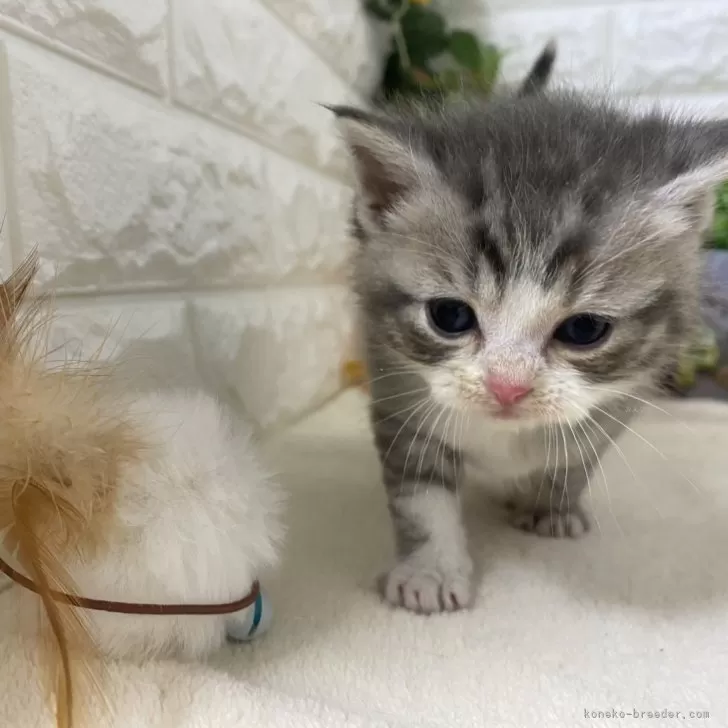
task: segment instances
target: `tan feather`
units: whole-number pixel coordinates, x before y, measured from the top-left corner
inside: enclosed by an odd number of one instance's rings
[[[54,601],[52,591],[78,595],[66,567],[69,555],[85,560],[104,547],[106,529],[114,527],[114,497],[123,466],[139,457],[144,446],[132,422],[124,415],[106,383],[104,367],[95,361],[51,368],[46,365],[42,334],[52,321],[44,298],[25,299],[39,263],[35,250],[6,281],[0,284],[0,526],[5,550],[14,554],[38,590],[47,622],[42,641],[42,668],[47,689],[55,696],[56,721],[59,728],[73,728],[84,724],[84,708],[94,696],[103,698],[99,679],[89,665],[94,646],[86,615],[81,609]]]

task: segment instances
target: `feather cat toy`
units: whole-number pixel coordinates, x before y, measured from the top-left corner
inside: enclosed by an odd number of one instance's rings
[[[223,645],[226,640],[242,641],[261,631],[269,617],[257,581],[261,568],[274,563],[281,536],[279,491],[257,461],[244,425],[225,416],[214,399],[202,394],[180,393],[120,396],[99,364],[48,366],[40,335],[48,320],[42,300],[25,301],[38,264],[34,253],[0,287],[0,568],[17,583],[13,589],[20,629],[38,637],[43,650],[41,666],[55,704],[56,722],[62,728],[84,725],[84,708],[92,693],[104,687],[89,665],[94,650],[112,657],[201,656]]]

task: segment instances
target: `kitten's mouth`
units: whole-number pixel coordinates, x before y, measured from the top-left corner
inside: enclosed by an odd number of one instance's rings
[[[506,408],[501,408],[497,410],[493,413],[493,417],[500,420],[510,420],[508,421],[516,420],[522,417],[522,413],[521,415],[516,408],[508,407]]]
[[[503,407],[491,408],[488,414],[493,419],[499,422],[516,425],[523,427],[539,426],[544,422],[545,418],[543,412],[527,407],[514,406],[516,407]]]

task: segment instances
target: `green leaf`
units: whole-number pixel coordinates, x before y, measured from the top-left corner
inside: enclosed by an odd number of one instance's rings
[[[447,48],[448,40],[445,21],[437,12],[423,6],[411,5],[400,21],[400,25],[404,36],[411,62],[417,66],[426,66],[427,61],[442,53]]]
[[[709,325],[703,324],[699,330],[693,335],[693,341],[688,354],[691,358],[696,371],[712,371],[716,369],[718,365],[720,356],[720,351],[715,331]]]
[[[728,184],[723,184],[718,190],[716,195],[715,212],[713,225],[709,239],[706,244],[710,247],[721,249],[728,249]]]
[[[448,50],[456,61],[463,67],[475,73],[479,72],[482,67],[484,59],[483,50],[481,44],[476,36],[472,32],[456,30],[451,33],[448,44]]]
[[[676,385],[681,389],[689,389],[695,384],[696,378],[696,371],[695,364],[692,357],[688,353],[684,353],[680,358],[675,376]]]
[[[447,69],[438,76],[438,83],[445,91],[452,92],[460,92],[466,84],[462,74],[453,69]]]
[[[499,71],[502,58],[502,54],[497,47],[491,44],[485,44],[481,46],[482,59],[481,66],[478,73],[479,78],[490,86],[494,84],[498,76]]]

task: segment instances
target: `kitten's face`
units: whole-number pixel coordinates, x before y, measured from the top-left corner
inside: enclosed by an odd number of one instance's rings
[[[439,403],[509,420],[530,421],[577,419],[616,391],[630,392],[649,381],[670,346],[670,326],[681,326],[671,313],[673,298],[669,270],[662,270],[660,255],[625,254],[624,258],[594,254],[591,247],[606,246],[615,231],[598,222],[588,227],[573,209],[543,220],[518,220],[518,200],[502,200],[503,208],[494,204],[473,211],[454,195],[439,189],[432,198],[416,196],[403,206],[397,218],[360,253],[359,269],[375,288],[364,287],[364,300],[379,338],[419,370]],[[630,235],[618,245],[624,251],[638,240]],[[510,208],[511,228],[503,224],[505,210]]]
[[[695,170],[683,145],[671,140],[672,128],[666,123],[647,129],[629,128],[620,116],[608,120],[618,128],[605,131],[601,112],[589,119],[585,107],[564,108],[572,132],[550,127],[548,122],[517,125],[513,116],[483,115],[481,128],[474,128],[472,115],[429,123],[407,119],[401,127],[349,121],[348,137],[358,163],[361,185],[355,218],[360,245],[356,260],[356,280],[374,358],[417,371],[425,379],[436,402],[459,410],[474,411],[518,424],[576,420],[620,393],[630,396],[655,382],[683,344],[693,320],[699,267],[699,238],[707,218],[705,168]],[[513,102],[532,114],[541,106],[553,115],[553,102]],[[653,143],[650,161],[632,152]],[[683,151],[682,157],[668,153],[670,144]]]

